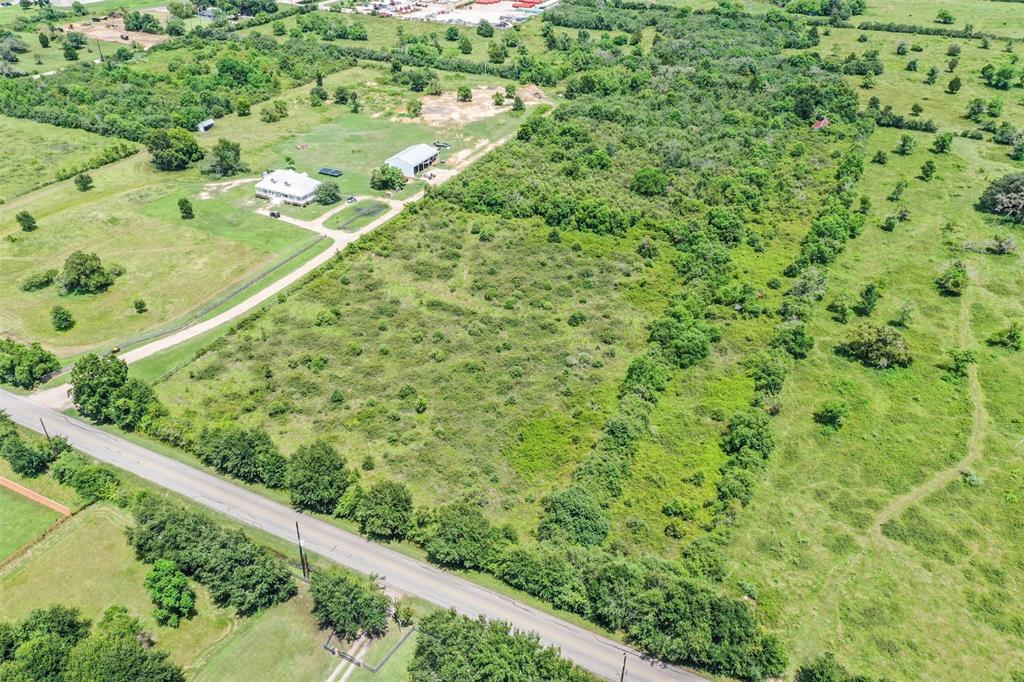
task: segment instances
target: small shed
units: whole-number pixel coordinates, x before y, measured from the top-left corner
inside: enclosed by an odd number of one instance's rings
[[[815,121],[815,122],[812,126],[812,130],[821,130],[827,128],[831,125],[831,121],[826,117],[823,117]]]
[[[318,170],[319,174],[331,177],[339,177],[343,175],[343,171],[341,170],[329,167],[323,167]]]
[[[213,118],[209,118],[197,124],[196,128],[197,132],[203,133],[207,132],[213,128],[215,123]]]
[[[216,11],[213,7],[209,7],[202,10],[197,13],[198,17],[209,20],[215,20],[217,15]]]
[[[437,161],[439,154],[439,150],[431,145],[421,143],[407,148],[386,160],[385,164],[397,168],[407,177],[413,177]]]

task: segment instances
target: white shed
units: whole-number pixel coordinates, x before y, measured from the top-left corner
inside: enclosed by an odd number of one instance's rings
[[[399,169],[407,177],[412,177],[437,161],[439,153],[438,149],[428,144],[418,144],[407,148],[386,160],[386,164]]]
[[[309,204],[315,199],[315,194],[321,183],[305,174],[285,169],[265,173],[260,181],[256,184],[255,191],[257,197],[302,206]]]

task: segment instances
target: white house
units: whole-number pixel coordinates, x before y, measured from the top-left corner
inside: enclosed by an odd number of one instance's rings
[[[314,200],[316,191],[322,183],[311,178],[305,173],[301,173],[291,170],[275,170],[264,174],[261,180],[255,185],[255,192],[257,197],[300,206],[305,206]]]
[[[418,144],[407,148],[386,160],[386,164],[399,169],[407,177],[412,177],[437,161],[439,153],[438,149],[428,144]]]

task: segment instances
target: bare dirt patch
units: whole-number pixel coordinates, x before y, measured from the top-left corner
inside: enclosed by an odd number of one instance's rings
[[[240,186],[258,181],[260,178],[243,178],[229,181],[208,183],[204,185],[203,190],[198,194],[198,199],[203,200],[207,200],[212,198],[214,193],[223,193]]]
[[[134,31],[128,31],[124,29],[124,22],[122,18],[112,16],[97,22],[84,21],[86,22],[68,24],[64,30],[81,32],[88,38],[105,41],[127,46],[136,43],[145,50],[170,39],[169,35],[157,35]]]
[[[494,103],[493,96],[496,92],[504,92],[504,88],[496,86],[479,86],[472,89],[472,100],[468,102],[459,102],[455,92],[446,92],[436,96],[426,96],[422,98],[422,108],[420,117],[416,119],[398,118],[394,120],[416,121],[439,127],[454,124],[463,124],[488,118],[509,110],[512,105],[512,99],[506,99],[505,104],[499,106]],[[532,85],[519,87],[516,93],[528,104],[544,102],[548,99],[538,87]]]

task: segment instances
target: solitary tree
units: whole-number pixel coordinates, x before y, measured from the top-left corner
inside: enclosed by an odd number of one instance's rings
[[[323,205],[329,205],[338,202],[341,198],[341,190],[337,183],[331,181],[327,181],[320,184],[315,193],[315,197],[317,202]]]
[[[457,90],[457,100],[460,102],[468,102],[472,100],[472,90],[467,86],[459,86]]]
[[[16,220],[23,231],[28,232],[34,231],[37,227],[37,221],[28,211],[22,210],[16,216]]]
[[[961,79],[957,75],[949,83],[947,87],[947,92],[950,94],[955,94],[961,89],[962,85]]]
[[[55,330],[61,332],[69,330],[74,327],[75,321],[71,313],[64,307],[60,305],[55,305],[51,310],[51,322]]]
[[[495,32],[493,25],[485,19],[482,19],[478,25],[476,30],[478,35],[485,38],[491,38]]]
[[[194,218],[194,213],[192,203],[186,198],[183,197],[178,200],[178,207],[181,218],[186,220]]]
[[[398,169],[392,166],[385,164],[372,171],[370,184],[373,189],[381,191],[392,190],[398,190],[404,187],[406,180],[404,174]]]
[[[90,190],[93,186],[93,180],[89,174],[85,173],[81,173],[75,176],[74,183],[77,189],[82,192]]]
[[[211,160],[206,172],[219,177],[228,177],[248,170],[248,166],[240,159],[240,144],[221,138],[215,144],[211,151]]]
[[[921,179],[925,181],[930,181],[934,175],[936,171],[936,165],[933,161],[929,159],[922,165],[921,172]]]
[[[459,39],[459,49],[461,53],[466,55],[471,54],[473,50],[473,46],[471,41],[468,36],[464,35]]]

